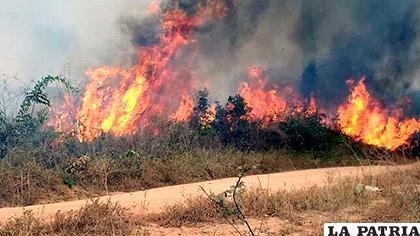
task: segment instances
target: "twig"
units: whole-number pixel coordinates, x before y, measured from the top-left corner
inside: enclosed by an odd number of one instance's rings
[[[347,141],[342,142],[353,152],[354,156],[361,166],[363,165],[362,161],[360,160],[357,154]]]
[[[225,210],[229,209],[228,208],[219,202],[215,200],[214,199],[212,196],[211,197],[209,193],[207,193],[207,192],[201,185],[200,188],[210,200],[214,203],[220,208]],[[224,217],[229,224],[233,227],[238,234],[242,236],[243,235],[231,221],[225,217]]]
[[[242,211],[237,201],[236,196],[237,191],[236,191],[239,186],[241,182],[241,180],[243,176],[241,175],[240,175],[234,189],[233,194],[233,200],[236,208],[242,219],[241,219],[246,225],[249,231],[252,236],[256,236],[255,235],[251,227]]]

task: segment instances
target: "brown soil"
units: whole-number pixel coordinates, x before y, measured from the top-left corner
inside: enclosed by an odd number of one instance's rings
[[[237,178],[228,178],[217,180],[181,185],[151,189],[150,190],[127,193],[118,193],[98,198],[101,200],[109,200],[113,202],[117,202],[122,206],[128,208],[135,214],[159,213],[163,207],[184,200],[186,196],[192,197],[203,195],[200,186],[209,191],[216,193],[224,191],[234,184]],[[273,192],[282,189],[299,189],[316,185],[323,186],[327,184],[331,177],[338,178],[357,176],[361,176],[365,174],[377,175],[388,171],[397,169],[404,170],[410,169],[414,165],[406,165],[402,166],[371,166],[349,167],[327,168],[296,171],[262,175],[247,176],[243,180],[247,187],[255,187],[270,188]],[[31,210],[38,216],[48,219],[54,215],[59,211],[64,212],[81,209],[89,200],[85,200],[80,200],[24,207],[4,208],[0,208],[0,222],[3,222],[12,217],[19,216],[26,210]],[[276,229],[276,225],[280,224],[279,219],[270,219],[270,229]],[[221,227],[221,232],[225,232],[223,225],[218,225],[213,228],[209,226],[203,228],[212,232]],[[182,231],[184,228],[178,228],[179,234],[186,235]],[[177,235],[176,231],[171,231],[171,234]],[[203,227],[195,228],[200,231]],[[137,232],[140,234],[147,233],[145,228],[146,232]],[[202,234],[205,232],[201,231],[196,234]],[[160,235],[165,235],[165,232],[161,232]],[[170,230],[170,228],[162,229],[163,230]],[[226,225],[226,232],[229,232]],[[192,227],[188,230],[194,230]]]

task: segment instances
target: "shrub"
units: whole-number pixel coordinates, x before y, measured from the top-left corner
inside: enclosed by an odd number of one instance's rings
[[[285,134],[286,144],[289,148],[300,151],[327,151],[336,146],[342,144],[345,140],[344,136],[337,131],[331,129],[322,124],[322,115],[316,115],[308,116],[302,115],[292,116],[288,117],[285,121],[280,123],[279,127]]]
[[[65,213],[57,213],[50,227],[52,232],[67,235],[126,235],[130,234],[132,228],[130,224],[129,217],[130,216],[126,208],[124,208],[117,204],[109,201],[105,202],[101,202],[98,200],[92,200],[92,201],[79,210]]]
[[[29,151],[19,150],[10,150],[4,159],[0,160],[0,187],[0,204],[5,205],[26,205],[33,204],[46,195],[51,194],[60,194],[64,190],[59,186],[62,186],[59,176],[54,171],[45,169],[38,164],[33,153]]]
[[[30,211],[25,211],[22,216],[16,217],[9,220],[4,225],[0,225],[0,235],[8,236],[21,235],[41,236],[42,235],[129,235],[132,230],[132,226],[130,220],[130,215],[127,210],[127,209],[109,201],[105,202],[101,202],[98,200],[93,200],[79,210],[63,213],[58,212],[51,221],[44,221],[35,215]]]
[[[239,150],[248,151],[252,149],[254,140],[251,139],[251,135],[252,125],[245,119],[246,115],[250,110],[243,98],[239,95],[234,96],[229,96],[228,101],[225,107],[220,106],[220,105],[216,107],[216,115],[213,127],[219,138],[222,143],[226,145],[231,145],[239,149]]]
[[[0,225],[0,235],[5,236],[27,235],[36,236],[40,236],[48,234],[50,230],[50,228],[30,211],[25,211],[22,216],[14,218],[8,221],[4,225]]]

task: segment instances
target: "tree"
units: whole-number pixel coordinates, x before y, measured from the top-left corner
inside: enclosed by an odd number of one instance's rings
[[[216,117],[213,126],[221,141],[226,144],[231,144],[241,149],[249,149],[251,145],[250,144],[250,124],[245,118],[250,110],[243,98],[239,94],[234,96],[229,96],[228,101],[225,107],[218,105],[216,108]]]
[[[193,113],[191,117],[190,123],[190,127],[194,130],[198,131],[202,131],[203,125],[201,121],[203,116],[205,116],[208,111],[210,107],[208,100],[208,96],[209,94],[208,90],[205,89],[203,90],[198,91],[194,99],[194,104]]]

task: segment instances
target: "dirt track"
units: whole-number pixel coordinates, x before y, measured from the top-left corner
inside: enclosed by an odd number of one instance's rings
[[[163,206],[176,202],[181,201],[187,196],[197,196],[203,194],[199,186],[215,193],[219,193],[227,189],[234,184],[237,178],[228,178],[217,180],[181,185],[158,188],[142,191],[127,193],[116,194],[108,196],[100,197],[101,201],[109,199],[113,202],[117,202],[123,206],[132,209],[133,213],[159,212]],[[405,170],[410,168],[414,165],[406,165],[404,166],[375,166],[349,167],[314,169],[262,175],[249,176],[244,178],[245,185],[248,187],[257,187],[261,186],[265,188],[269,187],[273,191],[284,189],[298,189],[315,185],[321,186],[327,184],[327,177],[331,175],[338,178],[357,176],[369,173],[375,175],[391,170]],[[88,200],[77,200],[72,201],[41,205],[35,205],[26,207],[4,208],[0,208],[0,223],[12,217],[21,215],[24,210],[31,210],[36,214],[47,218],[53,215],[58,211],[64,212],[72,210],[76,210],[85,205]]]

